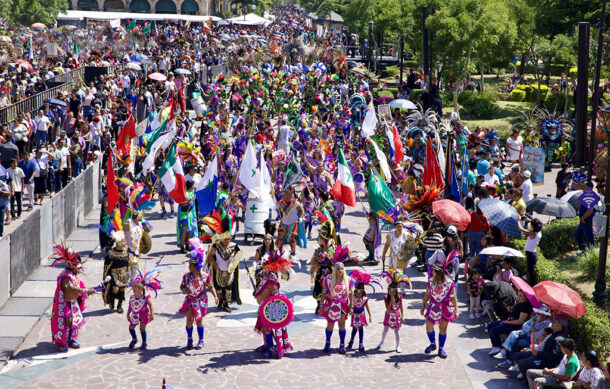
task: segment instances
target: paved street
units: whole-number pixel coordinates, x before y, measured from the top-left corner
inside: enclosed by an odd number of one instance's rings
[[[86,323],[79,339],[82,349],[59,355],[51,343],[49,316],[45,316],[37,323],[0,376],[0,387],[33,387],[58,388],[77,383],[88,388],[130,387],[137,388],[160,387],[162,378],[166,378],[168,384],[186,388],[209,387],[285,387],[289,385],[295,388],[357,385],[386,387],[394,383],[407,384],[409,388],[444,388],[450,385],[457,388],[520,388],[519,383],[494,367],[496,361],[488,357],[489,343],[483,331],[482,321],[468,320],[464,284],[459,291],[461,316],[457,324],[450,325],[446,360],[422,353],[428,343],[419,309],[425,284],[425,276],[411,268],[407,271],[413,280],[413,290],[407,292],[405,302],[406,323],[401,330],[402,354],[394,353],[394,337],[389,333],[382,351],[374,350],[380,339],[383,317],[383,291],[370,295],[373,322],[365,331],[365,354],[353,351],[344,356],[336,353],[339,341],[336,329],[332,341],[333,352],[329,355],[322,353],[325,321],[314,315],[315,302],[311,296],[306,259],[310,257],[315,246],[316,230],[306,249],[298,249],[301,267],[296,269],[296,276],[282,283],[282,290],[295,304],[295,319],[288,328],[295,351],[281,360],[263,359],[253,349],[261,344],[261,336],[253,332],[257,307],[245,271],[241,271],[240,284],[243,306],[234,306],[231,314],[217,312],[213,306],[205,320],[205,347],[199,351],[186,351],[185,318],[177,312],[183,298],[179,290],[181,275],[186,271],[188,258],[178,252],[175,242],[175,219],[160,219],[157,209],[148,215],[154,229],[152,233],[153,247],[151,253],[143,259],[143,265],[161,269],[164,288],[153,302],[156,311],[155,319],[148,327],[148,350],[131,352],[126,348],[130,339],[126,318],[103,307],[101,296],[95,294],[87,302]],[[363,207],[359,205],[345,214],[342,234],[343,242],[350,241],[352,251],[365,252],[361,237],[365,230]],[[86,264],[85,277],[86,285],[95,285],[101,280],[102,262],[101,254],[97,251]],[[547,184],[538,188],[537,192],[543,195],[552,191],[552,174],[547,174]],[[47,280],[52,282],[59,270],[42,268]],[[245,258],[251,259],[257,246],[243,246]],[[367,271],[378,275],[380,267],[366,267]]]

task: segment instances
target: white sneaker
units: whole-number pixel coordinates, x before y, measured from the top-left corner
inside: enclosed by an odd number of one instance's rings
[[[400,346],[397,346],[396,351],[397,353],[401,353],[402,351]]]
[[[519,373],[516,378],[520,380],[524,378],[523,374],[521,373]]]
[[[505,359],[506,357],[505,351],[503,350],[501,350],[501,351],[493,356],[494,359]]]
[[[472,321],[474,318],[475,318],[472,312],[471,314],[470,312],[469,317]]]
[[[488,354],[491,356],[492,356],[500,352],[501,350],[501,348],[499,347],[492,347],[492,348]]]
[[[518,365],[512,365],[508,370],[508,371],[513,372],[519,371],[519,369]]]

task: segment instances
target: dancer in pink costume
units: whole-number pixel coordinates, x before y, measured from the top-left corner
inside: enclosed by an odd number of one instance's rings
[[[382,334],[382,338],[377,348],[380,349],[383,345],[387,334],[390,329],[394,330],[396,342],[396,352],[401,353],[400,342],[400,336],[399,332],[401,327],[404,316],[402,296],[398,289],[399,286],[403,287],[407,286],[411,287],[411,280],[399,270],[395,270],[391,267],[388,271],[384,271],[380,276],[385,279],[388,284],[388,292],[384,299],[386,310],[383,324],[384,328]]]
[[[135,327],[139,325],[142,341],[141,350],[147,349],[147,337],[146,328],[147,324],[154,320],[154,311],[151,300],[151,296],[145,292],[148,289],[155,292],[155,297],[157,297],[157,291],[162,288],[161,281],[157,279],[161,271],[157,270],[152,270],[142,274],[140,270],[136,268],[137,274],[132,283],[133,294],[130,296],[127,317],[129,324],[129,331],[132,337],[132,340],[129,345],[129,349],[134,349],[137,342]]]
[[[53,268],[57,263],[64,262],[68,267],[62,271],[57,278],[57,283],[53,303],[51,322],[52,337],[52,341],[58,348],[62,352],[67,352],[69,347],[74,349],[81,347],[77,341],[79,330],[85,322],[83,315],[85,308],[85,301],[88,295],[95,293],[94,288],[86,289],[84,283],[77,277],[82,270],[80,253],[67,248],[63,244],[53,246],[54,257]]]
[[[180,289],[186,295],[183,304],[179,310],[180,313],[186,314],[187,350],[193,349],[193,341],[192,337],[193,329],[193,323],[197,323],[197,329],[199,340],[194,349],[201,349],[204,345],[204,327],[202,323],[203,317],[207,315],[208,301],[206,288],[208,288],[212,294],[216,305],[220,303],[210,275],[202,270],[206,252],[205,247],[198,238],[193,238],[189,240],[191,247],[191,258],[189,262],[189,272],[184,274]]]
[[[283,258],[283,253],[278,250],[274,252],[265,254],[262,258],[261,263],[256,275],[258,281],[254,293],[254,295],[259,305],[272,296],[280,295],[280,285],[278,275],[281,273],[288,276],[293,263],[288,259]],[[294,350],[289,341],[288,333],[286,327],[278,329],[271,329],[262,324],[260,311],[255,326],[255,332],[263,334],[263,338],[264,344],[256,349],[257,352],[262,352],[264,356],[282,358],[285,352]]]
[[[438,354],[442,359],[447,358],[447,354],[444,350],[444,346],[447,336],[447,328],[449,323],[457,319],[459,315],[457,308],[457,300],[455,292],[455,283],[451,280],[451,276],[458,261],[459,254],[457,250],[453,250],[444,261],[439,261],[434,265],[432,278],[428,281],[427,288],[422,304],[420,312],[426,319],[426,331],[431,344],[425,350],[426,355],[436,349],[434,325],[439,324],[439,349]]]
[[[378,281],[372,279],[372,277],[368,273],[358,270],[353,270],[350,276],[350,290],[354,286],[354,291],[352,297],[350,313],[352,317],[351,324],[352,330],[350,340],[347,347],[348,350],[352,349],[356,333],[358,332],[359,336],[359,351],[364,353],[365,349],[363,343],[364,329],[371,321],[371,314],[366,294],[365,287],[367,285],[373,288],[373,293],[375,289],[373,285],[375,283],[381,286]],[[366,313],[368,313],[368,322],[367,319]]]

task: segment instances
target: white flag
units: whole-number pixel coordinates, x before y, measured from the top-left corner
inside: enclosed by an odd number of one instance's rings
[[[362,128],[361,133],[364,138],[373,136],[375,132],[378,121],[375,110],[373,105],[373,101],[371,99],[367,113],[362,124]]]
[[[259,190],[260,181],[259,177],[260,173],[257,167],[257,160],[255,151],[252,142],[248,141],[247,147],[239,169],[238,176],[242,185],[257,197],[261,198],[260,188]]]
[[[260,170],[262,174],[260,176],[260,190],[263,202],[272,210],[275,210],[275,202],[271,194],[272,184],[271,178],[266,164],[263,156],[264,154],[263,150],[261,150],[260,155]]]
[[[435,138],[437,146],[437,154],[438,162],[444,178],[445,175],[446,163],[445,154],[442,145],[440,137],[438,131],[435,131]]]
[[[157,153],[160,149],[164,149],[168,147],[173,139],[174,135],[173,131],[172,131],[160,136],[153,144],[151,148],[142,165],[142,175],[146,174],[153,168]]]
[[[375,151],[375,155],[377,159],[378,160],[386,182],[390,182],[391,180],[391,173],[390,168],[385,155],[377,145],[375,141],[369,138],[369,139],[372,144]]]

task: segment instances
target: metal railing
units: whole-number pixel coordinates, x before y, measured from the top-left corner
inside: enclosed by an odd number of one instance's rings
[[[85,67],[79,67],[63,74],[58,75],[54,77],[44,80],[45,83],[63,83],[72,82],[76,80],[82,80],[84,76]]]
[[[0,123],[5,124],[9,124],[17,117],[19,113],[34,113],[43,105],[45,100],[57,97],[60,92],[71,92],[73,87],[73,83],[64,83],[64,84],[50,88],[38,94],[4,108],[0,110]]]
[[[222,74],[226,76],[229,71],[227,63],[220,63],[222,64],[215,65],[209,68],[202,68],[201,71],[200,81],[204,84],[209,84],[216,81],[218,77]]]

